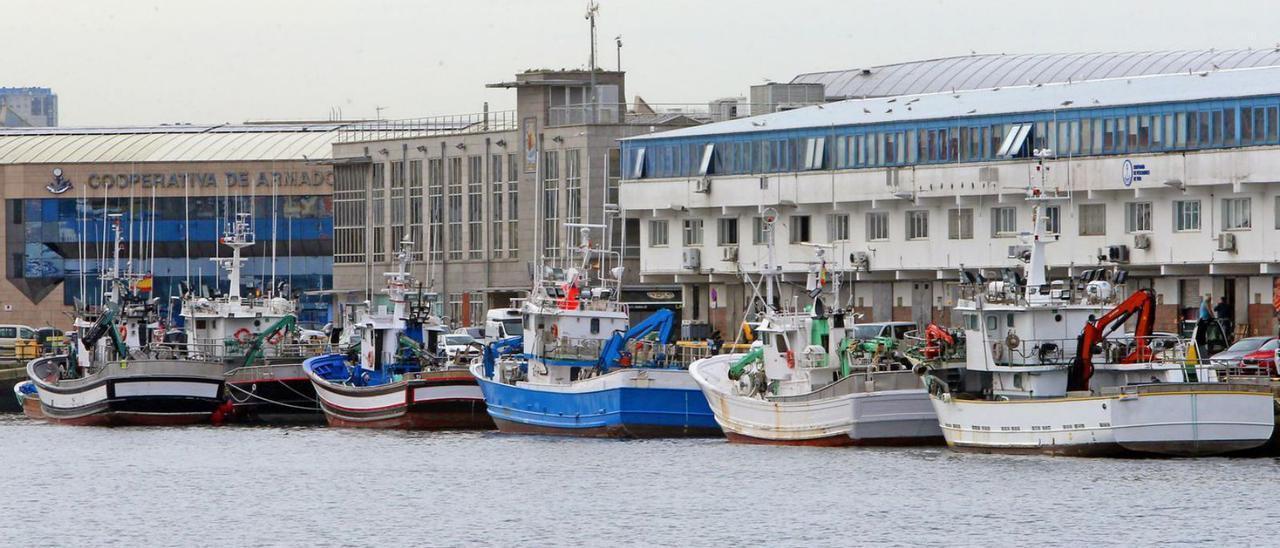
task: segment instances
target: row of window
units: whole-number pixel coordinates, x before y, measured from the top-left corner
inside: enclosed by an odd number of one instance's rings
[[[1002,160],[1029,156],[1038,150],[1060,157],[1191,150],[1280,143],[1280,96],[1229,100],[1201,101],[1126,108],[1087,109],[900,123],[874,124],[782,132],[632,142],[624,144],[628,175],[630,179],[752,174]]]
[[[519,198],[518,183],[522,165],[517,154],[490,156],[487,193],[484,157],[477,155],[426,160],[426,230],[424,230],[422,160],[409,160],[407,189],[400,162],[376,163],[369,166],[336,166],[335,171],[335,260],[344,264],[364,262],[368,244],[374,257],[394,258],[398,245],[386,246],[384,237],[389,235],[391,242],[399,242],[407,231],[414,244],[414,260],[422,260],[423,249],[429,249],[432,260],[478,260],[484,258],[485,234],[485,200],[488,199],[490,258],[516,258],[519,241]],[[559,252],[564,223],[582,223],[585,151],[579,149],[544,152],[541,159],[542,243],[545,252],[552,257]],[[606,198],[616,205],[621,173],[619,149],[610,149],[607,156]],[[624,249],[623,240],[638,241],[638,234],[626,235],[622,223],[615,223],[611,236],[614,249],[638,257],[638,242]]]
[[[1252,197],[1222,199],[1222,231],[1251,230]],[[1077,204],[1078,236],[1103,236],[1107,234],[1106,204]],[[1192,199],[1173,202],[1172,225],[1175,232],[1195,232],[1201,230],[1201,200]],[[946,233],[949,240],[974,239],[974,208],[951,208],[946,211],[947,222]],[[1002,206],[990,209],[990,237],[1012,237],[1018,234],[1018,207]],[[1153,231],[1151,202],[1131,202],[1125,204],[1125,233],[1144,233]],[[930,238],[930,210],[909,210],[904,212],[904,235],[907,240],[921,240]],[[890,212],[877,211],[865,213],[866,241],[886,241],[890,239]],[[827,242],[850,241],[850,214],[837,213],[826,215]],[[813,242],[811,215],[792,215],[787,220],[789,243]],[[739,245],[739,218],[716,218],[716,244],[722,246]],[[684,219],[682,223],[682,244],[687,247],[704,245],[704,219]],[[670,226],[668,219],[649,220],[649,247],[669,246]],[[752,222],[752,244],[759,245],[767,244],[770,229],[762,217],[753,217]],[[1048,234],[1061,234],[1061,206],[1048,206],[1043,209],[1047,219]],[[1276,229],[1280,230],[1280,195],[1275,199]]]

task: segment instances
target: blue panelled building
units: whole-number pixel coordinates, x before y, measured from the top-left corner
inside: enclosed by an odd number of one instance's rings
[[[5,190],[3,215],[5,277],[0,284],[0,305],[7,323],[66,328],[76,300],[96,303],[102,298],[99,276],[112,255],[113,225],[118,223],[126,241],[121,253],[123,268],[151,277],[152,293],[165,310],[184,285],[206,294],[226,292],[228,280],[210,259],[229,252],[218,243],[228,220],[241,211],[252,214],[257,244],[249,249],[241,288],[247,295],[280,286],[301,299],[300,320],[305,325],[318,327],[329,321],[328,297],[315,294],[332,288],[333,226],[331,144],[341,124],[246,124],[242,125],[111,128],[37,128],[0,130],[0,182]]]

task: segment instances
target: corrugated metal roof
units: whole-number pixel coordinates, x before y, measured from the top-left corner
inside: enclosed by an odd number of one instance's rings
[[[1216,70],[1280,66],[1280,48],[1262,49],[1208,50],[1046,54],[983,54],[918,61],[873,67],[801,74],[792,79],[792,83],[823,83],[827,97],[837,99],[880,97],[1051,83],[1161,74],[1170,74]]]
[[[45,163],[102,163],[271,161],[332,158],[332,144],[347,125],[336,123],[302,124],[257,124],[205,126],[179,125],[169,126],[105,127],[0,128],[0,164]]]
[[[1139,105],[1170,102],[1269,95],[1280,95],[1280,67],[1262,68],[1161,75],[1067,83],[1028,85],[990,89],[839,101],[787,111],[632,137],[628,141],[767,132],[795,129],[836,127],[852,125],[977,116]]]

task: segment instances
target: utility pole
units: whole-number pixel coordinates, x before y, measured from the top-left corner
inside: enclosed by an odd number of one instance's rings
[[[599,9],[598,3],[594,0],[589,0],[587,12],[585,18],[589,21],[590,29],[590,54],[588,70],[590,71],[590,92],[589,99],[591,103],[591,113],[590,122],[594,123],[598,122],[597,110],[598,102],[596,95],[596,76],[595,74],[597,65],[596,60],[596,19]]]

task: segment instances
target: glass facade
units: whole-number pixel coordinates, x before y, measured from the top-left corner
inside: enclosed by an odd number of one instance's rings
[[[166,313],[172,296],[180,294],[179,284],[190,276],[192,289],[213,294],[228,291],[227,278],[209,258],[229,255],[229,248],[216,243],[227,222],[236,212],[252,212],[257,243],[245,251],[248,258],[242,272],[242,293],[267,292],[272,283],[273,200],[275,212],[275,276],[278,283],[288,283],[290,293],[300,298],[299,319],[304,326],[319,327],[330,320],[326,297],[302,295],[307,291],[332,288],[333,246],[333,208],[330,196],[302,196],[154,198],[102,198],[83,200],[79,198],[7,199],[6,204],[8,229],[6,277],[36,302],[62,282],[60,301],[69,306],[82,296],[81,273],[85,275],[83,294],[90,304],[101,301],[100,273],[112,254],[107,217],[119,213],[125,245],[121,252],[121,268],[127,268],[132,257],[133,271],[153,274],[153,295]]]
[[[793,172],[820,169],[851,169],[1008,160],[1028,156],[1036,149],[1049,149],[1056,157],[1116,155],[1280,144],[1280,96],[1177,102],[1127,107],[1087,108],[925,120],[661,139],[623,141],[624,172],[632,179],[701,176],[701,160],[710,146],[711,156],[706,175],[738,175]]]

